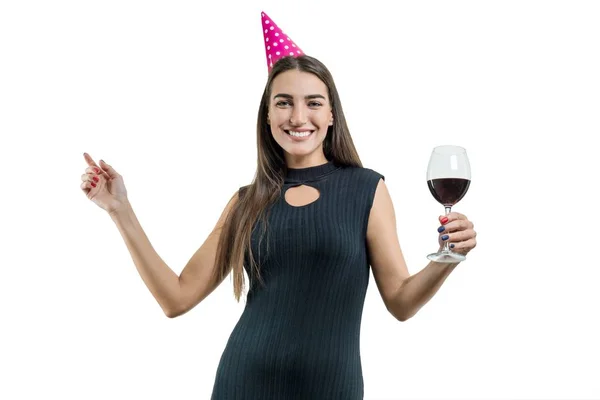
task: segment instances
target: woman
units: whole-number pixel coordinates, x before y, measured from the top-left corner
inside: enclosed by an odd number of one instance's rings
[[[214,291],[229,273],[233,272],[235,297],[238,301],[244,288],[244,268],[250,280],[246,306],[228,341],[217,370],[212,399],[362,399],[364,391],[360,355],[360,328],[362,312],[371,267],[378,289],[389,312],[401,322],[410,318],[430,299],[457,264],[430,263],[416,275],[409,275],[398,241],[393,206],[382,175],[370,169],[363,168],[351,138],[332,76],[325,66],[315,58],[302,55],[278,59],[272,66],[259,108],[257,129],[258,163],[255,178],[251,184],[236,191],[222,213],[214,229],[178,277],[162,260],[152,247],[134,214],[121,175],[101,160],[99,166],[85,153],[88,167],[82,177],[82,188],[89,198],[111,215],[124,239],[140,275],[168,317],[172,318],[186,313]],[[473,225],[463,214],[453,213],[440,218],[439,245],[450,240],[454,251],[466,254],[476,245]]]

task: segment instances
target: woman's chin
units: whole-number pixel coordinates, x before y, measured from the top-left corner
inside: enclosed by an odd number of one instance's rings
[[[307,156],[315,152],[322,144],[315,145],[315,140],[314,133],[304,140],[297,140],[293,138],[286,134],[286,137],[280,138],[279,137],[277,141],[279,145],[287,154],[295,156]]]
[[[306,156],[310,154],[315,150],[311,149],[306,149],[290,148],[286,148],[284,147],[285,152],[289,154],[289,155],[298,156]]]

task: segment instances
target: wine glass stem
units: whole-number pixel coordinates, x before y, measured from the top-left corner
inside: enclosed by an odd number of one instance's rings
[[[445,241],[444,242],[444,252],[448,252],[450,251],[449,246],[448,240],[447,240]],[[445,215],[447,216],[451,211],[451,206],[445,206]]]

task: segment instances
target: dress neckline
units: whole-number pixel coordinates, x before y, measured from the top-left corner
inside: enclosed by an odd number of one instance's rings
[[[337,170],[341,168],[332,161],[329,161],[325,163],[320,165],[302,168],[287,168],[284,183],[300,183],[317,181]]]

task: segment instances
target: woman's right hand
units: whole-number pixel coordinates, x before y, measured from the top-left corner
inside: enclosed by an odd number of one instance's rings
[[[110,166],[102,160],[97,165],[88,153],[84,153],[84,158],[88,165],[81,177],[82,182],[81,188],[88,198],[100,207],[109,213],[109,214],[129,204],[127,196],[127,192],[123,181],[123,177],[119,174]]]

